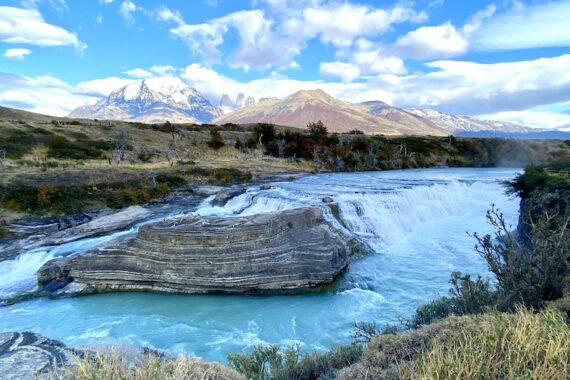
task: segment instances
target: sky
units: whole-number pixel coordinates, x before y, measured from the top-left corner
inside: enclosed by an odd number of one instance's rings
[[[311,0],[0,0],[0,105],[60,116],[66,115],[76,107],[92,104],[126,84],[152,76],[178,76],[217,105],[222,94],[282,98],[298,90],[320,88],[332,95],[351,102],[380,100],[399,107],[431,108],[444,112],[512,122],[539,128],[570,127],[570,1],[514,0],[403,0],[399,1]]]

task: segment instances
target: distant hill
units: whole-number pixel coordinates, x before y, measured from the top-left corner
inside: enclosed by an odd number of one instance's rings
[[[182,123],[206,123],[222,114],[222,110],[214,106],[196,90],[186,84],[176,77],[157,77],[155,78],[148,78],[138,82],[130,84],[112,92],[107,98],[91,106],[80,107],[71,112],[69,116],[75,118],[82,118],[112,120],[135,121],[150,123],[161,123],[167,121]]]
[[[455,133],[456,136],[461,137],[493,138],[504,138],[527,139],[547,139],[570,140],[570,132],[555,130],[551,131],[542,131],[522,133],[511,132],[491,131],[460,131]]]
[[[415,108],[406,110],[409,112],[418,116],[422,117],[431,121],[439,127],[449,132],[455,134],[465,132],[488,131],[504,132],[521,133],[534,132],[537,130],[531,128],[511,123],[491,120],[483,120],[461,115],[452,115],[443,113],[433,109]]]
[[[350,103],[333,97],[319,89],[309,91],[301,90],[283,99],[267,99],[260,102],[219,117],[212,122],[218,124],[231,123],[242,124],[262,122],[293,126],[299,128],[306,128],[309,123],[321,120],[331,132],[348,132],[355,129],[370,134],[400,135],[404,134],[427,135],[445,135],[446,131],[425,118],[419,117],[408,112],[381,102]]]

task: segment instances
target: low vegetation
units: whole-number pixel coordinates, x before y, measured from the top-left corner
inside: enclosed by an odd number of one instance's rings
[[[101,354],[77,356],[73,366],[55,371],[48,375],[48,380],[159,380],[246,380],[243,376],[233,370],[218,364],[182,357],[175,359],[165,358],[155,355],[148,355],[134,363],[126,363],[120,355],[116,354],[101,355]]]
[[[411,332],[375,336],[368,346],[360,362],[346,371],[341,379],[463,379],[467,380],[494,379],[566,379],[570,369],[570,329],[559,310],[549,308],[536,313],[520,308],[512,314],[495,312],[478,315],[458,317],[454,316]]]

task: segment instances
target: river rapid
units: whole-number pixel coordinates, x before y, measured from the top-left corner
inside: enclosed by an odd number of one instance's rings
[[[312,205],[323,207],[327,220],[344,233],[357,238],[369,248],[369,253],[351,263],[348,269],[329,291],[316,294],[277,296],[173,295],[133,293],[105,294],[55,300],[35,299],[0,308],[0,331],[34,331],[76,347],[98,343],[129,343],[143,345],[175,354],[184,354],[224,362],[228,352],[249,351],[255,344],[278,344],[284,346],[297,343],[306,351],[324,350],[336,345],[350,342],[354,321],[374,321],[379,325],[410,317],[417,306],[447,292],[451,271],[489,276],[485,263],[473,249],[474,241],[466,232],[492,232],[484,217],[486,211],[493,203],[504,213],[508,222],[516,227],[519,204],[518,198],[507,195],[500,181],[513,178],[520,169],[465,169],[428,169],[375,172],[320,174],[307,176],[292,182],[274,182],[269,190],[252,187],[222,207],[211,206],[209,197],[198,205],[182,205],[166,215],[153,215],[146,222],[191,212],[201,215],[248,215]],[[16,259],[0,262],[0,299],[20,294],[34,289],[36,271],[45,262],[54,257],[79,253],[136,234],[139,224],[127,230],[100,237],[84,239],[54,247],[38,247],[22,251]],[[322,201],[323,197],[332,197],[338,206],[338,220]]]

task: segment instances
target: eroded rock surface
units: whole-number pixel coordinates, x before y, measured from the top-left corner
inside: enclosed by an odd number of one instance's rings
[[[298,291],[330,283],[347,265],[351,251],[345,239],[326,222],[319,208],[310,207],[280,212],[241,217],[188,217],[169,220],[142,226],[136,238],[114,247],[105,247],[69,258],[53,260],[45,264],[38,272],[39,288],[50,295],[69,295],[108,291],[145,291],[191,293],[268,293]]]
[[[20,380],[35,379],[42,374],[46,374],[49,370],[72,363],[73,351],[61,343],[31,332],[9,332],[7,333],[0,333],[0,379],[5,380]]]

